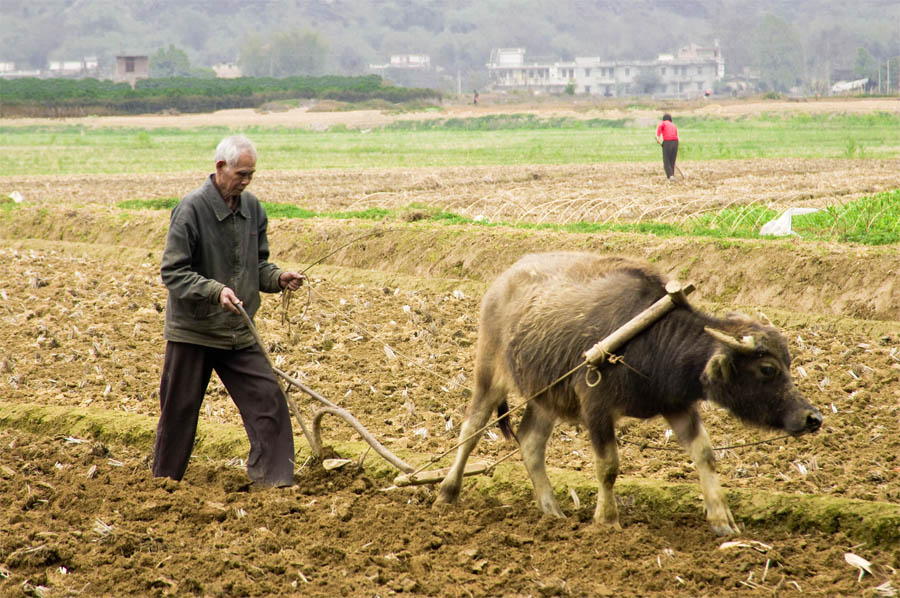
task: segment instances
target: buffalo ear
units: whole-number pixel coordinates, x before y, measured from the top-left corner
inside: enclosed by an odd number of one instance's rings
[[[731,371],[733,367],[732,359],[725,353],[717,352],[708,361],[704,370],[703,376],[707,381],[715,383],[728,383],[730,379]]]

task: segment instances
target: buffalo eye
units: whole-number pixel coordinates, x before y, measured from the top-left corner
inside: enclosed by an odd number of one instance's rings
[[[759,371],[762,377],[767,378],[771,378],[775,376],[778,370],[775,366],[769,363],[764,363],[759,366]]]

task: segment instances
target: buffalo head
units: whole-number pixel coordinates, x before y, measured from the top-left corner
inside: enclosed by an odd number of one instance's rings
[[[724,407],[746,422],[762,426],[786,431],[793,435],[818,431],[823,421],[821,412],[805,400],[793,384],[790,372],[791,359],[785,339],[775,328],[741,317],[726,319],[727,326],[720,328],[705,327],[705,331],[714,341],[714,348],[702,375],[705,398]]]

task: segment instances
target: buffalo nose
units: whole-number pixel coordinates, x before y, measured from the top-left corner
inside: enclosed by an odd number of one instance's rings
[[[815,432],[820,428],[823,421],[821,413],[817,410],[809,412],[806,418],[806,430],[810,432]]]

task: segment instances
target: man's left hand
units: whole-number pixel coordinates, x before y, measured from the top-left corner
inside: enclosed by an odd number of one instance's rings
[[[282,289],[293,291],[295,291],[299,289],[307,278],[304,274],[293,272],[283,272],[279,278],[279,283]]]

